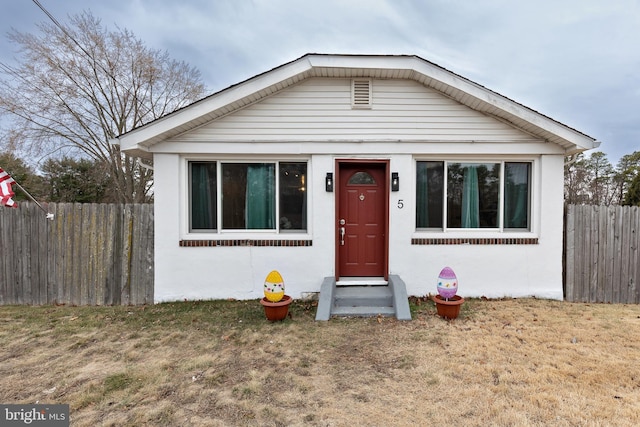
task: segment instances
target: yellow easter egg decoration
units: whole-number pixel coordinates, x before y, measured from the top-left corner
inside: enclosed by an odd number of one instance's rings
[[[278,302],[282,300],[284,296],[284,281],[281,275],[278,271],[274,270],[267,275],[264,284],[264,294],[267,300],[271,302]]]

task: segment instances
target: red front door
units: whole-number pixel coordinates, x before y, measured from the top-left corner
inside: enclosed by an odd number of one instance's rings
[[[386,163],[350,163],[338,163],[339,171],[337,221],[338,277],[387,277],[387,214],[388,200],[386,173]]]

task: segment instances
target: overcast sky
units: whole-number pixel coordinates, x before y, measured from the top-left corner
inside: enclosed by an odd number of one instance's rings
[[[68,17],[88,9],[110,29],[128,28],[149,47],[168,51],[174,59],[183,60],[200,70],[209,91],[213,93],[308,53],[407,54],[420,56],[557,120],[601,141],[600,150],[605,152],[614,166],[622,155],[640,151],[640,0],[634,0],[304,0],[114,0],[94,2],[83,0],[40,0],[41,4],[61,23],[66,23]],[[6,33],[12,28],[22,32],[36,32],[35,23],[49,20],[32,0],[0,0],[0,61],[9,62],[15,57],[15,47],[7,42]]]

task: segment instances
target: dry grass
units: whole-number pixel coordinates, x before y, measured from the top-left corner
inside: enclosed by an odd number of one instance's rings
[[[141,307],[0,307],[0,403],[70,403],[72,426],[115,425],[166,426],[296,426],[411,426],[415,425],[578,426],[640,426],[640,306],[575,304],[531,299],[513,300],[468,300],[459,319],[448,323],[437,317],[432,303],[423,299],[413,299],[413,322],[400,322],[390,319],[336,319],[322,323],[314,322],[315,308],[307,303],[293,302],[292,318],[277,324],[267,323],[257,301],[190,302]]]

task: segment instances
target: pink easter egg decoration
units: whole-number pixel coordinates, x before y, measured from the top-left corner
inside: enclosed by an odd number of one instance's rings
[[[449,267],[444,267],[441,271],[438,278],[437,289],[438,293],[441,297],[446,299],[454,297],[456,295],[458,287],[458,283],[457,278],[453,270]]]

